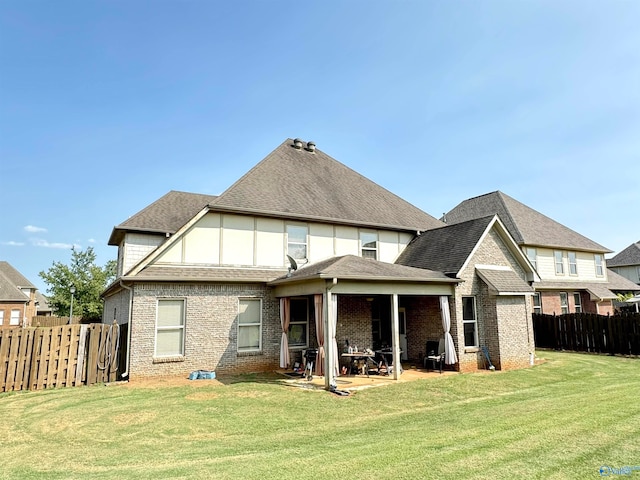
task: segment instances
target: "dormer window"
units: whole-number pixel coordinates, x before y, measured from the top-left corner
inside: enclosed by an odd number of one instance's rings
[[[378,244],[378,236],[377,232],[363,231],[360,232],[361,252],[361,256],[364,258],[368,258],[372,259],[377,260]]]
[[[307,245],[308,227],[305,225],[297,225],[289,224],[287,227],[287,254],[296,260],[303,260],[307,259]]]

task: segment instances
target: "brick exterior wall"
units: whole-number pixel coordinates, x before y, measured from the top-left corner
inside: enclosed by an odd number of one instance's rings
[[[598,303],[591,300],[590,294],[584,291],[572,290],[565,290],[568,295],[568,301],[569,313],[576,313],[574,293],[580,293],[582,312],[587,313],[591,313],[605,315],[614,313],[613,303],[609,300]],[[560,291],[540,291],[541,297],[542,313],[550,315],[561,315],[562,311],[560,297]]]
[[[407,336],[407,354],[410,361],[418,366],[422,366],[422,361],[426,353],[426,344],[427,340],[439,340],[444,334],[441,315],[440,311],[439,298],[435,296],[427,297],[408,296],[399,298],[399,305],[406,308]],[[454,326],[452,321],[452,327],[450,331],[455,340],[458,332],[454,332]]]
[[[485,360],[479,348],[465,348],[462,315],[462,296],[472,296],[476,297],[476,311],[479,346],[487,346],[492,362],[497,369],[519,368],[529,365],[529,353],[534,351],[531,301],[528,296],[496,296],[490,294],[486,285],[475,273],[475,265],[484,265],[507,266],[522,278],[525,278],[524,270],[508,249],[497,232],[491,231],[480,245],[466,268],[461,274],[461,279],[466,280],[455,288],[455,313],[452,317],[452,323],[456,324],[456,335],[454,339],[458,346],[460,371],[467,372],[485,368]],[[454,330],[452,325],[452,336]]]

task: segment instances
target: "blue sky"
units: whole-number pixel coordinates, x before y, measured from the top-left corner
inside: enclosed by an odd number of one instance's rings
[[[640,1],[524,1],[265,1],[11,1],[0,2],[0,259],[8,261],[43,291],[47,289],[38,274],[56,262],[69,263],[71,246],[95,248],[100,265],[117,256],[117,248],[106,245],[112,228],[171,190],[219,194],[289,136],[315,141],[320,149],[436,217],[467,198],[499,190],[617,252],[640,239],[637,217],[640,194]]]

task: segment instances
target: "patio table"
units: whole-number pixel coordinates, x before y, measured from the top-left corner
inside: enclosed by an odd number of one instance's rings
[[[352,353],[342,353],[342,357],[346,357],[350,358],[350,368],[353,361],[364,360],[364,370],[367,376],[369,376],[369,370],[368,363],[371,362],[377,367],[377,363],[375,360],[375,353],[359,352],[354,352]]]

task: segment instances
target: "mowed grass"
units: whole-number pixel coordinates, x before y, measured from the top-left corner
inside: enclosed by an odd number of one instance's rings
[[[273,375],[252,375],[223,380],[222,386],[200,381],[181,386],[145,387],[114,385],[0,394],[1,478],[91,479],[152,478],[278,479],[353,478],[357,479],[540,478],[600,478],[599,467],[640,466],[640,359],[539,351],[545,362],[532,368],[517,371],[444,376],[364,390],[347,397],[285,386]],[[631,470],[631,475],[640,478],[640,470]]]

